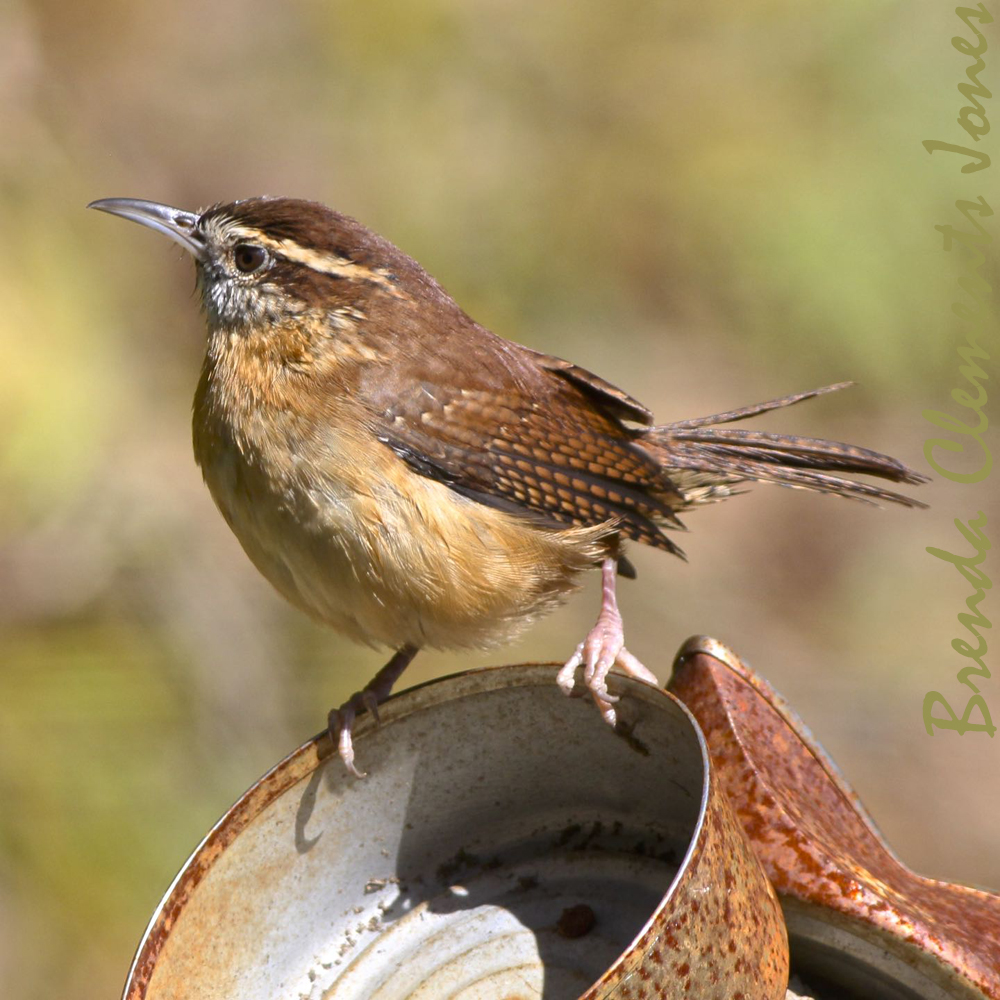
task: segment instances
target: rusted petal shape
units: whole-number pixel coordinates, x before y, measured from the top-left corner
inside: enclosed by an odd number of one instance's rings
[[[636,940],[622,968],[614,967],[581,1000],[655,1000],[727,998],[749,1000],[785,997],[788,978],[788,947],[784,924],[772,888],[762,876],[760,864],[734,818],[731,806],[714,777],[711,781],[702,825],[687,869],[657,911],[648,929]]]
[[[616,732],[602,723],[588,698],[566,699],[554,684],[555,666],[523,665],[460,674],[402,693],[380,707],[381,726],[362,716],[354,733],[358,759],[370,776],[360,781],[348,775],[325,737],[308,742],[257,782],[214,828],[177,877],[151,921],[126,985],[126,1000],[293,1000],[564,1000],[573,996],[594,1000],[783,999],[788,967],[787,940],[777,899],[709,767],[707,747],[687,709],[667,692],[620,676],[612,681],[624,725]]]
[[[833,955],[839,948],[846,966],[857,958],[913,991],[891,996],[984,997],[1000,1000],[1000,896],[965,886],[940,882],[914,874],[893,854],[849,785],[797,716],[771,687],[722,643],[702,636],[689,640],[678,654],[669,688],[692,710],[705,735],[718,777],[782,901],[792,941],[792,962],[796,966],[797,933],[805,950],[820,945]]]

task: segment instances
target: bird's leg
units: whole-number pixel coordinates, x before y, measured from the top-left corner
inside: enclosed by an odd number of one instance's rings
[[[584,664],[584,684],[592,696],[603,718],[612,726],[617,722],[613,703],[618,699],[607,691],[606,678],[612,667],[617,666],[630,676],[654,685],[658,684],[656,677],[632,654],[625,648],[622,618],[617,605],[616,592],[617,558],[609,557],[602,562],[602,607],[596,623],[558,674],[557,683],[567,695],[574,689],[576,667]]]
[[[337,745],[339,754],[347,770],[358,778],[366,776],[355,767],[352,734],[352,729],[358,711],[366,709],[379,721],[377,706],[388,697],[395,683],[418,652],[418,647],[407,645],[396,652],[386,665],[374,676],[362,690],[357,692],[341,706],[330,711],[328,717],[328,727],[331,738]]]

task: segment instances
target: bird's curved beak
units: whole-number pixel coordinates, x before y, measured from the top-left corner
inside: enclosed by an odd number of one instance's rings
[[[138,199],[112,198],[92,201],[87,207],[123,217],[153,229],[168,236],[199,260],[203,259],[206,247],[197,227],[199,215],[158,203]]]

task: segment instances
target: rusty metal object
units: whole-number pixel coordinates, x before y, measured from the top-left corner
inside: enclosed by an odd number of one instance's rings
[[[782,901],[791,942],[792,966],[808,978],[806,970],[867,997],[982,998],[1000,999],[1000,895],[915,875],[893,854],[847,782],[788,705],[738,656],[718,641],[695,636],[680,649],[668,687],[691,708],[705,735],[720,781]]]
[[[212,830],[175,880],[149,925],[126,984],[125,999],[347,1000],[584,998],[588,1000],[713,997],[777,1000],[784,997],[788,958],[784,926],[776,898],[709,767],[707,748],[687,709],[664,691],[621,677],[612,679],[624,725],[616,733],[602,723],[587,700],[566,699],[555,686],[553,666],[524,665],[469,672],[409,690],[381,706],[382,725],[363,716],[354,732],[358,757],[370,775],[361,782],[347,775],[325,736],[303,745],[255,784]]]

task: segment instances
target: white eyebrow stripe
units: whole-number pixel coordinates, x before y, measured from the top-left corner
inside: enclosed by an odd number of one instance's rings
[[[291,240],[275,240],[255,229],[235,225],[228,227],[228,235],[261,245],[292,262],[302,264],[317,272],[350,279],[369,281],[390,289],[398,293],[394,285],[383,272],[368,268],[338,254],[318,251],[303,247]]]

